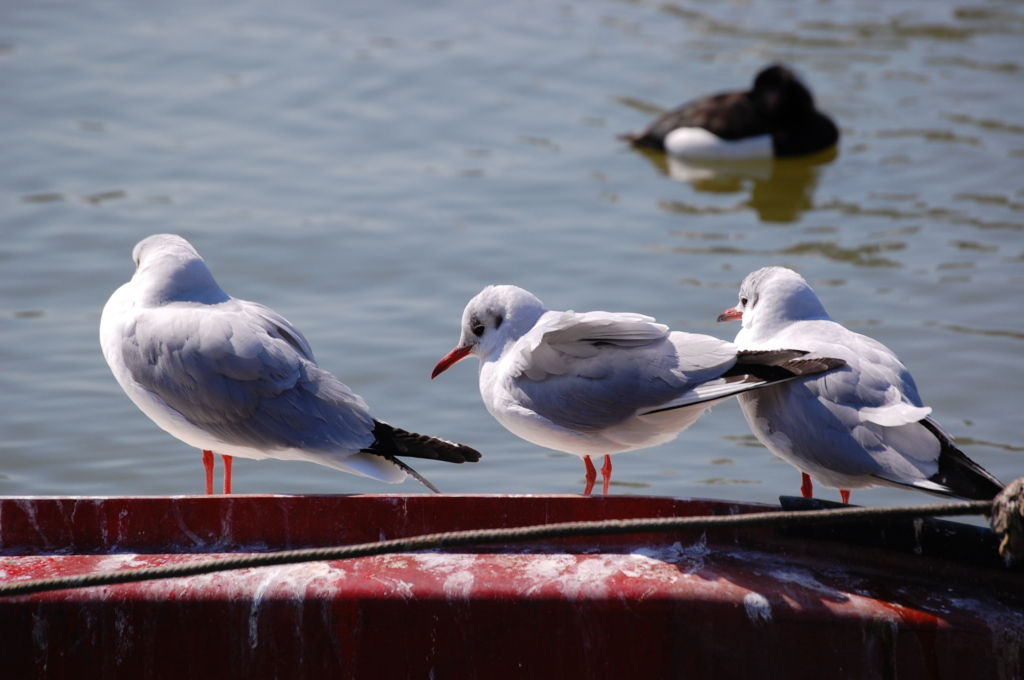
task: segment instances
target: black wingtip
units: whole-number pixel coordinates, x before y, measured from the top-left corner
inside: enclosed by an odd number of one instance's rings
[[[823,373],[845,366],[846,362],[841,359],[828,357],[809,359],[787,359],[788,356],[800,356],[807,353],[796,350],[781,350],[770,352],[739,352],[737,363],[722,376],[729,377],[743,375],[751,375],[767,383],[771,383]]]
[[[956,497],[973,500],[991,500],[1004,488],[1003,484],[954,445],[951,439],[929,417],[918,422],[931,432],[940,441],[939,471],[928,480],[945,487]]]
[[[373,434],[376,441],[365,451],[382,455],[408,457],[442,461],[457,464],[479,461],[482,457],[479,451],[464,445],[396,428],[381,421],[375,420]]]
[[[826,372],[846,366],[846,361],[841,359],[828,357],[811,359],[798,359],[789,361],[782,363],[779,367],[789,371],[799,376],[812,375]]]
[[[754,364],[777,365],[791,360],[801,358],[810,352],[791,349],[781,349],[779,350],[741,350],[737,352],[737,364]]]

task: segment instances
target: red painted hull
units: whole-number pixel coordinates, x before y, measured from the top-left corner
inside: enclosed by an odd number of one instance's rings
[[[425,552],[227,572],[202,576],[0,599],[1,676],[15,678],[548,678],[1013,678],[1024,672],[1024,576],[996,568],[979,568],[885,550],[781,536],[773,528],[556,540],[452,552]],[[567,521],[755,512],[771,507],[645,497],[509,496],[352,496],[304,497],[238,496],[161,498],[0,499],[0,582],[189,562],[223,554],[340,545],[444,531],[517,526]]]

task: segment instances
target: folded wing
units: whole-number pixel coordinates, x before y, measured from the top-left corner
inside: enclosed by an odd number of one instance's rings
[[[662,405],[703,382],[715,379],[736,362],[735,346],[709,336],[672,332],[649,317],[633,314],[549,312],[520,341],[509,358],[517,369],[513,371],[514,386],[523,405],[559,426],[582,432],[605,429],[634,417],[641,411]]]
[[[215,307],[182,302],[140,311],[127,327],[121,347],[126,367],[133,379],[200,428],[225,443],[265,450],[299,447],[315,451],[357,451],[372,444],[374,424],[365,403],[337,378],[317,367],[304,337],[281,317],[263,306],[231,300]]]

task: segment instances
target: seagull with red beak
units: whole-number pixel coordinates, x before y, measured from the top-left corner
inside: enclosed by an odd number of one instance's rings
[[[434,367],[432,379],[469,355],[480,358],[479,387],[486,409],[509,431],[534,444],[582,457],[587,470],[585,494],[590,494],[597,477],[592,457],[603,456],[603,493],[608,494],[612,467],[611,454],[663,444],[674,439],[717,402],[748,391],[841,366],[843,362],[825,358],[809,362],[802,359],[803,352],[778,349],[750,353],[739,352],[737,346],[710,336],[673,332],[650,317],[627,313],[551,311],[533,294],[512,285],[489,286],[469,302],[463,314],[460,343]]]
[[[882,485],[911,488],[942,496],[984,500],[992,499],[1004,486],[954,445],[952,438],[929,415],[932,409],[923,405],[912,376],[892,351],[875,340],[849,330],[832,320],[807,282],[798,273],[782,267],[767,267],[747,275],[740,287],[738,304],[719,315],[718,321],[742,320],[742,328],[734,340],[741,350],[752,351],[781,346],[804,350],[807,358],[827,356],[845,360],[843,369],[806,377],[738,396],[740,404],[752,432],[769,450],[802,471],[804,497],[812,496],[812,479],[826,486],[839,489],[843,502],[849,502],[850,489]]]

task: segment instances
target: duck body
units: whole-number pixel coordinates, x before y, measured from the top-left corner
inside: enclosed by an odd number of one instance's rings
[[[661,150],[678,157],[714,160],[751,160],[765,158],[782,158],[808,155],[833,147],[839,139],[839,130],[830,118],[816,109],[810,92],[789,68],[775,64],[758,73],[751,91],[729,92],[697,99],[663,115],[644,129],[622,136],[636,146]]]

